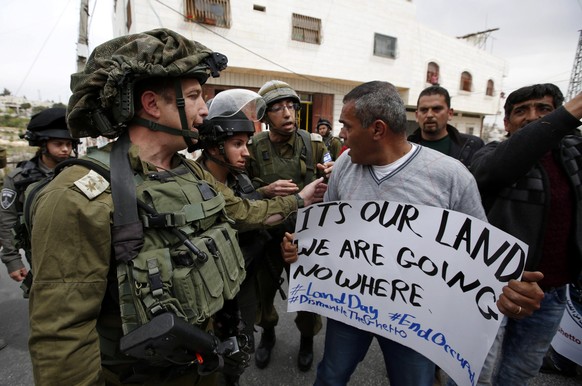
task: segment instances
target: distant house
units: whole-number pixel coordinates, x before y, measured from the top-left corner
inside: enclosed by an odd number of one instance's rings
[[[212,98],[216,93],[229,88],[242,87],[257,91],[267,80],[276,79],[286,81],[299,92],[303,107],[300,113],[301,128],[311,131],[320,117],[332,120],[337,134],[340,127],[338,120],[344,95],[358,84],[372,80],[387,80],[396,86],[408,109],[409,129],[415,128],[414,111],[419,92],[430,84],[439,84],[448,89],[453,99],[452,104],[456,113],[452,123],[462,131],[480,135],[485,115],[493,115],[498,111],[500,87],[507,68],[504,60],[489,54],[468,41],[445,35],[420,24],[416,19],[416,4],[409,0],[316,0],[279,1],[267,0],[166,0],[162,3],[143,0],[116,0],[114,4],[113,28],[115,37],[165,26],[226,55],[229,60],[229,67],[219,78],[211,79],[205,87],[205,97]]]

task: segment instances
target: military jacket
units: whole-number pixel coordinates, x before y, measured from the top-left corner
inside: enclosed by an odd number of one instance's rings
[[[9,273],[17,271],[24,267],[20,254],[15,245],[13,230],[18,221],[19,216],[22,212],[23,203],[25,190],[29,185],[46,177],[52,174],[52,169],[48,168],[37,156],[29,160],[21,163],[5,177],[1,195],[0,216],[0,244],[3,248],[0,254],[2,260],[5,264]]]
[[[329,151],[332,159],[334,161],[337,159],[341,151],[342,146],[342,142],[340,138],[334,136],[330,133],[325,137],[323,137],[324,143]]]
[[[318,174],[317,164],[332,160],[320,134],[310,133],[310,141],[312,149],[312,165],[306,165],[306,160],[303,140],[297,132],[290,136],[288,141],[283,143],[272,143],[268,137],[268,132],[255,134],[249,145],[250,158],[247,167],[248,174],[259,193],[263,195],[264,187],[280,179],[292,179],[296,183],[300,190],[317,178]],[[307,173],[309,167],[314,173]],[[261,139],[264,134],[267,139]]]
[[[102,346],[104,341],[109,341],[117,347],[119,335],[111,334],[104,336],[106,331],[121,330],[119,305],[111,304],[108,290],[115,274],[112,251],[111,229],[114,210],[109,183],[104,180],[87,178],[93,172],[82,166],[76,165],[65,169],[38,194],[32,208],[33,218],[32,237],[32,258],[35,274],[30,296],[30,335],[29,346],[36,384],[49,385],[104,385]],[[238,230],[261,228],[268,217],[277,214],[284,216],[296,210],[297,204],[295,197],[285,197],[266,201],[249,201],[236,197],[230,189],[216,181],[210,173],[203,171],[198,164],[176,155],[173,161],[174,167],[178,167],[185,162],[215,190],[224,196],[226,213]],[[135,174],[145,178],[147,173],[157,171],[155,166],[139,159],[137,146],[131,146],[129,152],[131,165]]]

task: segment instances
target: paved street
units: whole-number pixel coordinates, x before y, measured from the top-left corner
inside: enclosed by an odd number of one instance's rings
[[[30,361],[27,349],[28,327],[27,301],[22,298],[21,291],[16,283],[9,278],[2,267],[0,278],[0,333],[8,343],[8,347],[0,351],[0,386],[28,386],[33,385]],[[277,343],[274,349],[271,363],[267,369],[261,370],[255,368],[254,364],[246,371],[241,380],[241,386],[298,386],[311,385],[315,377],[315,369],[305,373],[298,372],[296,365],[296,358],[299,342],[299,335],[293,324],[294,314],[284,313],[285,305],[279,300],[277,305],[281,318],[280,325],[277,331]],[[364,385],[369,386],[389,384],[384,374],[384,368],[378,346],[374,343],[365,360],[358,368],[349,385]],[[536,386],[582,386],[582,373],[575,378],[568,378],[557,376],[539,375],[531,385]],[[315,346],[315,361],[321,360],[323,344],[323,332],[316,337]],[[256,337],[258,342],[259,336],[257,332]]]

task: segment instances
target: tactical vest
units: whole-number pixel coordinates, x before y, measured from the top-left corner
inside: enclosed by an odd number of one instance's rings
[[[315,177],[313,152],[310,135],[303,130],[297,130],[296,132],[293,157],[287,159],[278,156],[275,148],[268,136],[268,132],[262,132],[255,134],[252,138],[253,146],[251,147],[255,161],[260,165],[260,179],[268,184],[276,181],[280,179],[290,179],[298,185],[299,189],[303,189],[303,187],[313,181]]]
[[[52,175],[52,173],[48,174],[42,171],[39,167],[37,163],[33,161],[35,159],[19,162],[16,169],[13,174],[13,181],[15,189],[17,195],[17,199],[15,203],[17,212],[21,214],[23,209],[24,199],[24,194],[28,186],[43,179]]]
[[[127,334],[145,323],[158,314],[165,312],[171,312],[194,325],[200,325],[222,308],[225,300],[234,299],[245,276],[245,263],[238,243],[236,231],[232,228],[224,211],[225,203],[224,197],[204,181],[184,160],[180,166],[169,171],[151,172],[144,176],[134,174],[134,187],[125,183],[127,189],[135,187],[139,216],[143,229],[143,243],[136,256],[129,261],[117,260],[116,268],[123,333]],[[109,181],[110,152],[92,148],[84,159],[73,161],[96,171]],[[113,229],[112,240],[116,237]],[[123,210],[115,206],[115,211]]]

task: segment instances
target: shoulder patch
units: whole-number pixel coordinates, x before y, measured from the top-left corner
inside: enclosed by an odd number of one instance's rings
[[[15,201],[17,195],[16,191],[13,190],[8,188],[3,188],[1,192],[1,201],[0,206],[5,210],[11,207],[12,205]]]
[[[310,133],[311,139],[312,141],[319,142],[323,142],[323,139],[321,135],[317,133]]]
[[[109,186],[109,182],[98,173],[91,169],[85,176],[76,181],[75,180],[75,185],[85,194],[87,198],[92,199],[98,196],[106,190]]]

